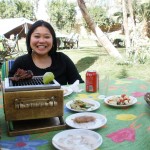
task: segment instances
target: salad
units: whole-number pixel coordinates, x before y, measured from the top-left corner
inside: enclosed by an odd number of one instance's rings
[[[79,110],[86,110],[92,107],[93,105],[93,104],[88,103],[81,100],[74,100],[72,104],[70,104],[70,106],[72,109]]]
[[[132,103],[131,99],[129,98],[130,97],[125,94],[123,94],[119,96],[114,96],[110,98],[112,99],[108,99],[108,103],[110,104],[117,105],[128,105]]]

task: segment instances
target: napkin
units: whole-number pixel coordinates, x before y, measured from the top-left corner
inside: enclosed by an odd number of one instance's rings
[[[68,87],[71,88],[73,91],[74,92],[78,93],[84,90],[82,89],[80,89],[79,86],[79,80],[76,80],[73,84]]]

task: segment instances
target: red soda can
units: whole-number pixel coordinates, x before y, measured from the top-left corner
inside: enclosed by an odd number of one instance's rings
[[[97,91],[99,87],[99,77],[96,71],[87,71],[86,74],[86,91],[89,92],[97,92]]]

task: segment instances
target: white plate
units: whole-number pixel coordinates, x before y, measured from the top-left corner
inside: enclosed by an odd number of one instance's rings
[[[64,97],[69,95],[72,94],[73,90],[72,89],[68,87],[63,86],[61,87],[64,91]]]
[[[78,129],[70,129],[72,130],[68,130],[60,132],[53,137],[52,142],[53,146],[59,150],[90,150],[94,150],[96,149],[102,144],[103,140],[101,135],[95,132],[90,130]]]
[[[131,103],[126,105],[117,105],[108,103],[108,100],[114,98],[112,97],[116,96],[120,97],[122,95],[114,95],[112,96],[106,97],[104,100],[105,103],[111,106],[116,107],[128,107],[133,105],[137,103],[137,99],[135,97],[131,96],[129,96],[129,97],[131,101]]]
[[[66,107],[71,110],[77,112],[85,112],[86,111],[87,112],[96,110],[100,107],[100,103],[95,100],[81,100],[81,101],[94,105],[92,106],[91,107],[86,109],[87,110],[78,110],[71,108],[70,104],[71,104],[76,100],[70,100],[72,101],[68,101],[66,104]]]
[[[97,129],[105,125],[107,121],[106,117],[102,115],[97,113],[88,112],[84,112],[82,113],[78,113],[71,115],[66,118],[66,124],[71,127],[73,128],[82,129],[88,129],[90,130]],[[81,117],[79,116],[91,116],[95,118],[95,121],[88,122],[84,123],[77,123],[73,120],[77,117]]]

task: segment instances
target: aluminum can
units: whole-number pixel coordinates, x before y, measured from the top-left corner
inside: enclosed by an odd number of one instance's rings
[[[89,92],[97,92],[97,91],[99,87],[99,76],[96,71],[87,71],[86,74],[86,91]]]

